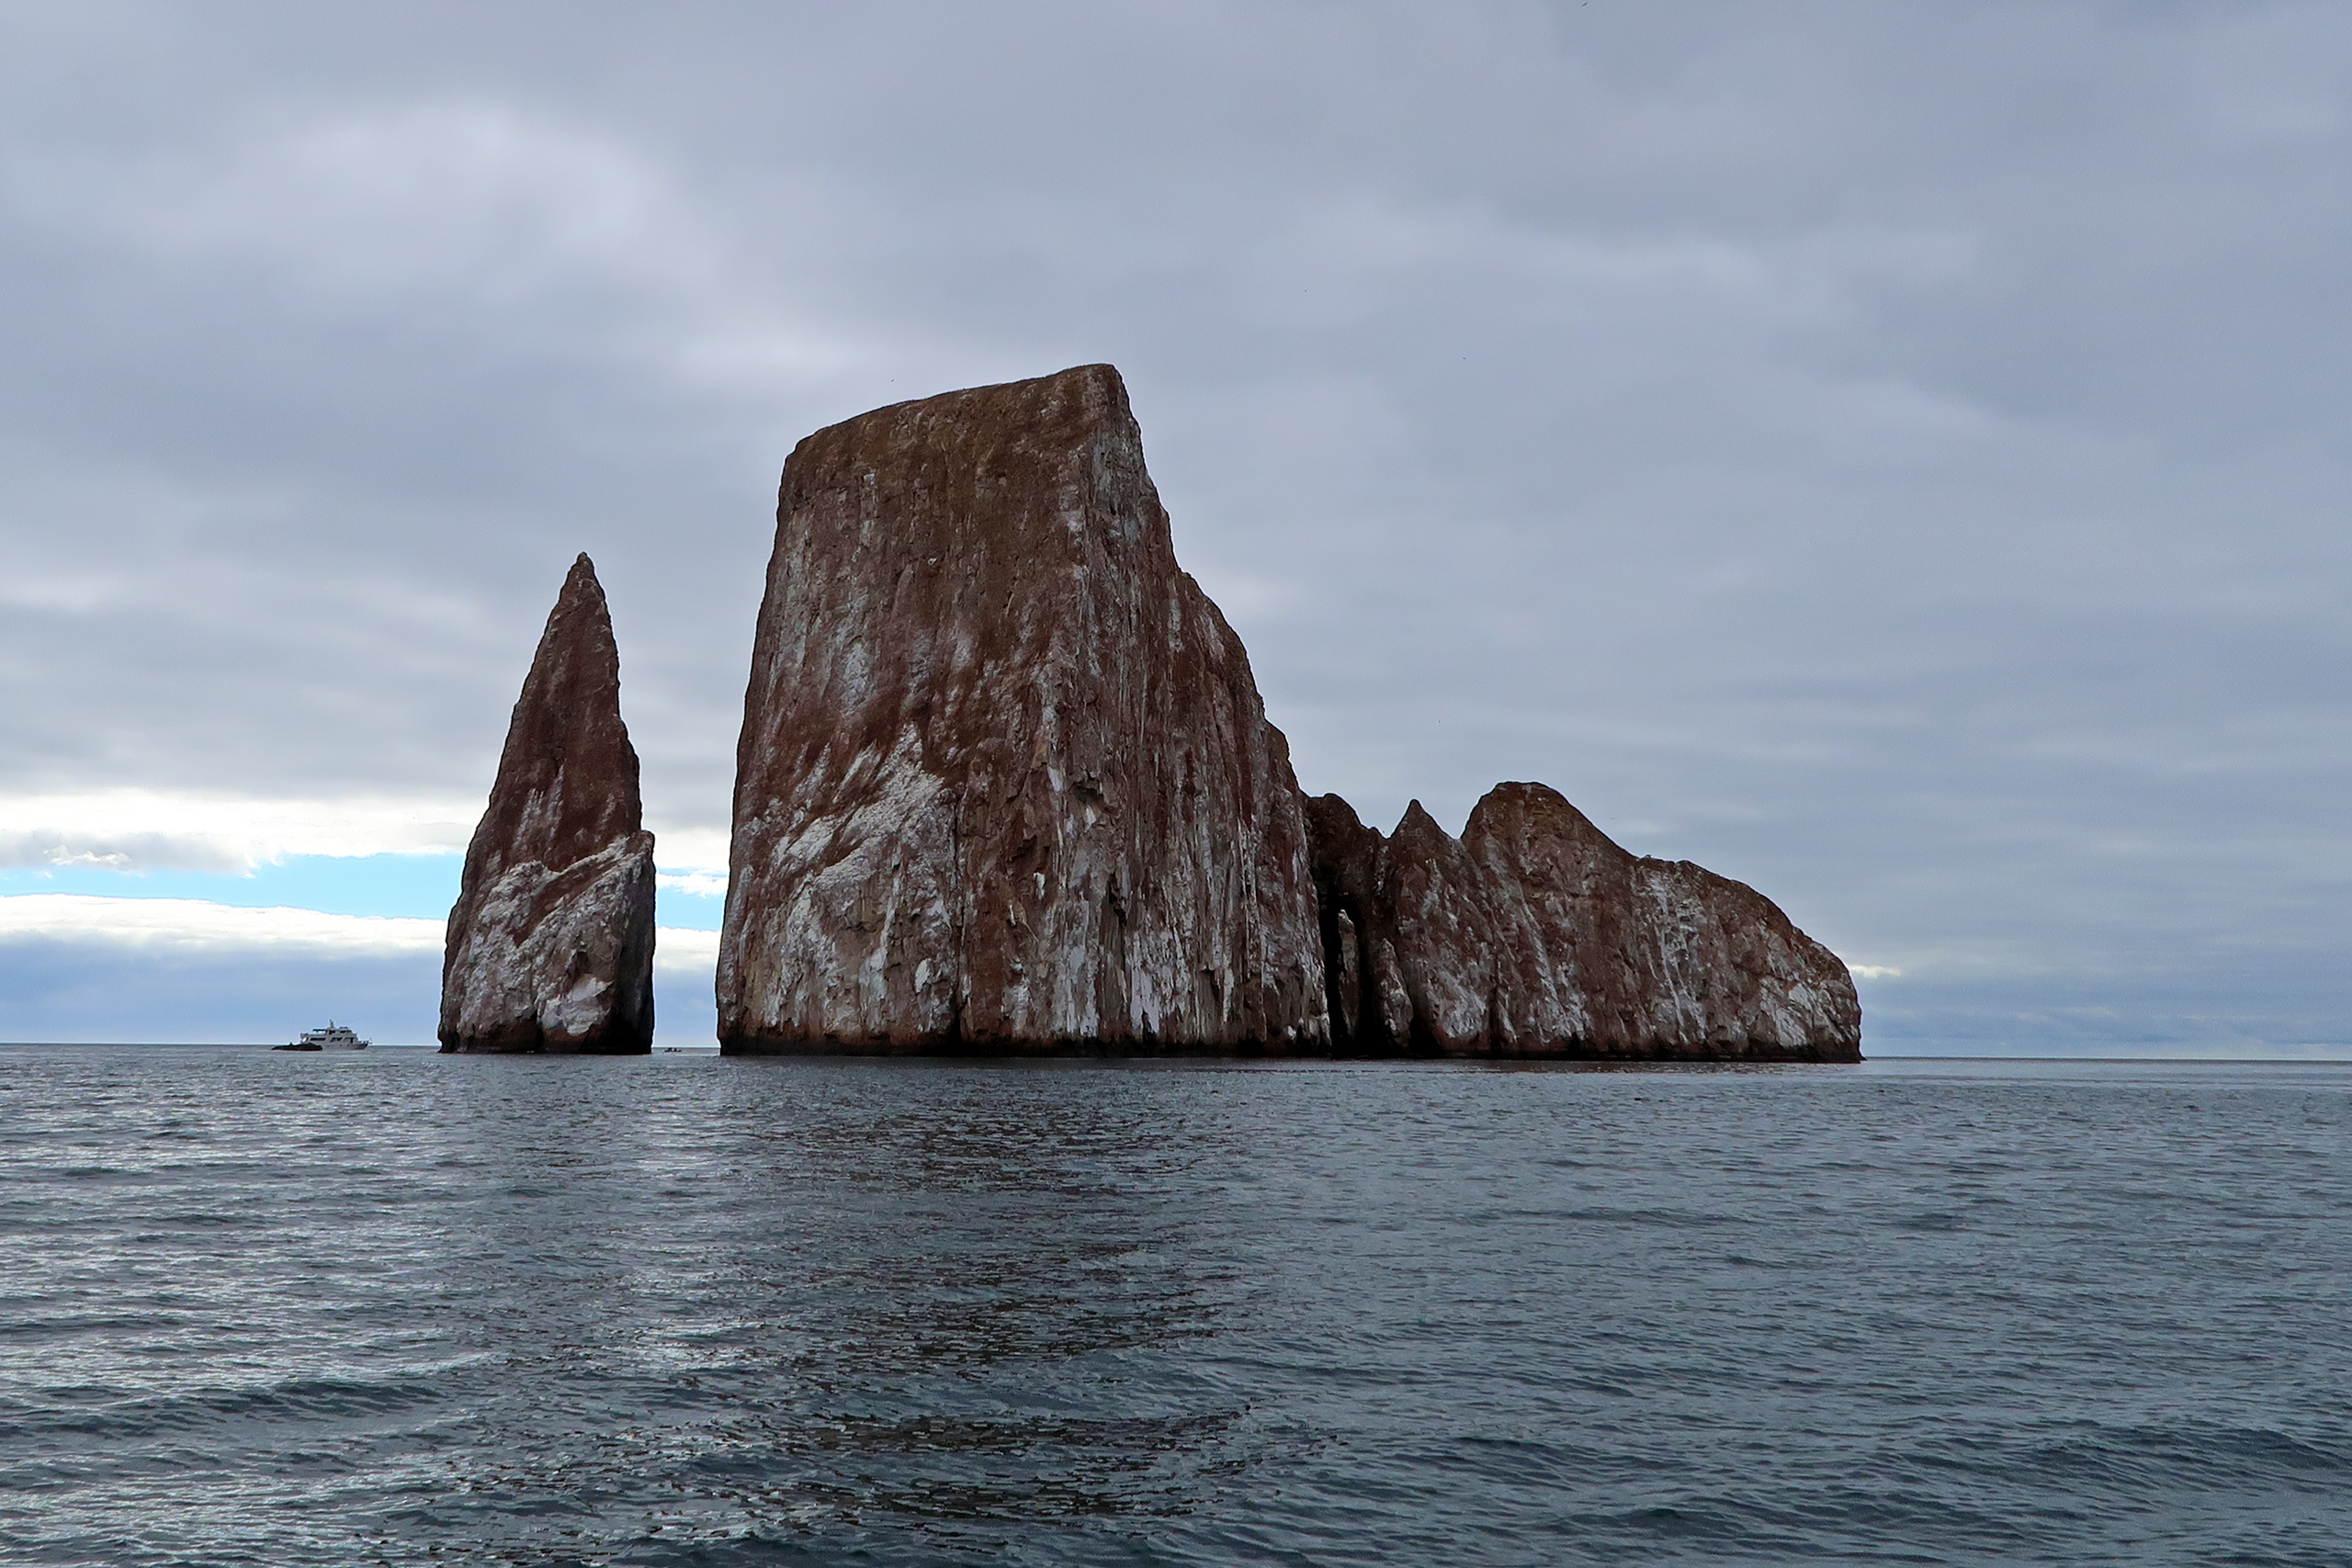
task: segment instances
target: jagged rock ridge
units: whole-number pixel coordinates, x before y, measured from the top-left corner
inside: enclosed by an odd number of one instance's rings
[[[728,1052],[1321,1052],[1328,1044],[1320,946],[1302,807],[1283,735],[1266,721],[1246,654],[1216,607],[1180,569],[1120,377],[1102,365],[879,409],[808,437],[786,463],[739,749],[731,871],[717,983],[721,1047]]]
[[[444,1052],[626,1054],[650,1051],[654,1021],[651,980],[654,935],[653,835],[642,830],[639,762],[618,709],[618,660],[606,603],[588,556],[575,561],[551,613],[514,710],[488,806],[468,848],[460,896],[448,920],[439,1032]]]
[[[1335,1048],[1351,1054],[1844,1061],[1860,1059],[1860,1011],[1849,972],[1835,954],[1797,930],[1775,905],[1749,887],[1690,863],[1635,857],[1612,842],[1558,793],[1538,784],[1504,783],[1479,802],[1457,840],[1414,802],[1389,838],[1365,827],[1344,800],[1330,794],[1307,803]]]

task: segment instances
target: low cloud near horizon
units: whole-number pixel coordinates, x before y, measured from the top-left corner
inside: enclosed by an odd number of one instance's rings
[[[881,402],[1108,359],[1125,375],[1183,560],[1237,626],[1308,791],[1337,790],[1383,825],[1418,796],[1451,827],[1499,779],[1543,779],[1634,851],[1696,862],[1758,886],[1863,975],[1868,1050],[2352,1055],[2352,716],[2346,713],[2352,379],[2352,13],[2313,3],[1676,4],[793,6],[91,4],[0,6],[0,869],[57,866],[158,872],[234,877],[292,857],[449,854],[471,830],[531,647],[572,553],[591,552],[611,596],[649,812],[673,886],[707,894],[723,873],[733,745],[779,467],[800,435]],[[419,952],[336,958],[219,921],[209,970],[165,959],[62,907],[0,895],[0,1034],[69,1030],[107,1006],[187,1038],[274,1038],[362,997],[385,1036],[430,1038],[435,968]],[[663,1019],[706,1017],[709,998],[664,973]]]
[[[0,897],[0,968],[9,982],[0,992],[0,1037],[12,1041],[128,1043],[210,1042],[267,1043],[332,1015],[367,1025],[377,1044],[434,1044],[436,1010],[412,1002],[421,988],[430,1003],[437,987],[445,932],[442,919],[338,914],[304,908],[237,907],[184,898],[25,894]],[[716,1024],[711,991],[718,948],[717,931],[664,927],[657,931],[655,975],[662,1043],[707,1043]]]

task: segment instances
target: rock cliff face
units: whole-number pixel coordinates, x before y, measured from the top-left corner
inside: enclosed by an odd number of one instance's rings
[[[487,809],[468,848],[460,896],[449,917],[439,1031],[443,1052],[643,1053],[650,1050],[653,1025],[654,872],[652,835],[642,830],[638,764],[618,706],[618,661],[605,597],[587,555],[572,567],[544,632],[514,715]]]
[[[1322,961],[1304,818],[1283,735],[1267,722],[1245,652],[1216,607],[1179,567],[1120,378],[1105,365],[879,409],[808,437],[786,464],[739,750],[730,881],[718,974],[719,1034],[726,1052],[1305,1052],[1329,1049]]]
[[[1502,784],[1479,802],[1457,841],[1414,803],[1388,839],[1365,826],[1337,795],[1307,802],[1335,1048],[1348,1054],[1846,1061],[1860,1059],[1860,1007],[1847,967],[1756,891],[1690,863],[1635,857],[1613,843],[1559,794],[1537,784]]]

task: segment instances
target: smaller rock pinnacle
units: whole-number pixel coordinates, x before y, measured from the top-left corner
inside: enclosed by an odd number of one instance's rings
[[[590,558],[582,553],[566,579],[517,701],[488,805],[467,852],[460,895],[448,920],[439,1034],[444,1052],[626,1054],[650,1051],[653,1022],[651,968],[654,941],[653,835],[642,830],[638,760],[619,712],[618,660],[606,604]]]

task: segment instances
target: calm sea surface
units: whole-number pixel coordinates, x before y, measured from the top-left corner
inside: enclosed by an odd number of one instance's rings
[[[2352,1564],[2352,1068],[1962,1064],[1622,1072],[1420,1066],[1185,1066],[439,1058],[411,1051],[301,1056],[243,1049],[0,1047],[0,1561],[101,1564],[1769,1563]]]

